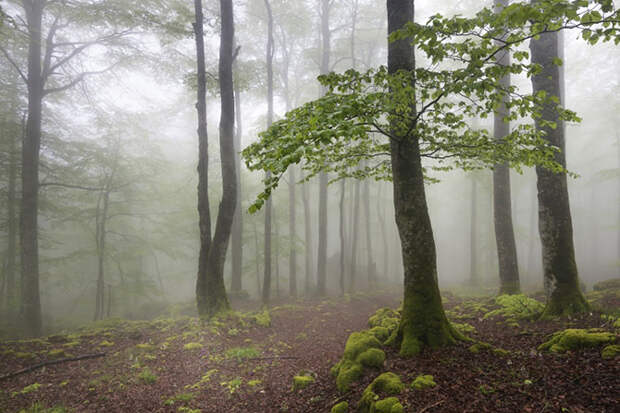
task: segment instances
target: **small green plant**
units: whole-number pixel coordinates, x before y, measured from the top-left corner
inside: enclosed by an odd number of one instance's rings
[[[225,354],[227,359],[235,359],[239,362],[242,362],[248,359],[259,357],[260,353],[256,348],[250,346],[248,347],[237,347],[229,349]]]
[[[184,347],[185,350],[190,350],[190,351],[202,349],[203,345],[201,343],[195,342],[191,342],[184,345]]]
[[[34,383],[25,387],[20,391],[16,392],[12,392],[11,395],[13,397],[19,394],[23,395],[31,393],[36,391],[41,387],[41,383]]]
[[[485,384],[483,384],[479,386],[478,390],[484,395],[489,395],[493,393],[495,393],[495,389],[492,387]]]
[[[187,407],[182,406],[177,409],[177,412],[182,413],[201,413],[201,409],[194,409]]]
[[[100,348],[101,347],[109,347],[114,346],[114,343],[106,340],[104,340],[99,343]]]
[[[195,394],[191,393],[181,393],[167,399],[163,404],[169,406],[175,404],[175,402],[187,402],[192,400],[195,398]]]
[[[57,406],[50,408],[46,408],[42,403],[36,402],[29,408],[20,410],[19,413],[69,413],[69,410],[62,406]]]
[[[202,377],[198,382],[192,385],[185,386],[187,387],[185,388],[198,389],[210,381],[211,377],[217,372],[217,369],[211,369],[204,375]]]
[[[264,310],[263,312],[258,313],[253,317],[256,324],[262,327],[270,327],[271,325],[271,318],[270,314],[268,310]]]
[[[144,368],[142,372],[138,375],[138,377],[143,383],[147,384],[151,384],[155,383],[158,379],[157,375],[156,375],[152,372],[151,372],[149,368]]]
[[[221,382],[220,384],[228,389],[229,393],[232,394],[239,390],[242,384],[243,383],[241,378],[237,377],[237,378],[227,381]]]

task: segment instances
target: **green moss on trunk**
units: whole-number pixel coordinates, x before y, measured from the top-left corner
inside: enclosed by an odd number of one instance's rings
[[[581,291],[577,282],[573,282],[562,284],[558,284],[552,293],[541,316],[542,319],[569,315],[586,312],[590,310],[590,306]]]

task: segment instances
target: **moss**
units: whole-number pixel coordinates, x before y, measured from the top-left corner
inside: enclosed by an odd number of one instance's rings
[[[359,413],[367,413],[376,412],[376,406],[381,395],[394,396],[399,394],[403,391],[405,386],[397,375],[391,372],[387,372],[380,375],[365,389],[358,404]],[[397,398],[393,397],[397,402],[399,402]],[[385,410],[383,411],[391,412],[392,410]],[[390,409],[391,409],[392,404],[390,404]]]
[[[382,367],[385,360],[386,356],[383,350],[378,349],[374,348],[371,348],[362,353],[358,356],[357,361],[361,364],[366,367],[372,367],[377,368]]]
[[[136,345],[136,348],[140,350],[151,351],[155,349],[155,347],[153,344],[149,343],[141,343]]]
[[[495,393],[495,389],[489,385],[483,384],[479,386],[478,390],[484,395],[489,395]]]
[[[343,401],[333,406],[330,412],[331,413],[347,413],[349,408],[349,405],[347,401]]]
[[[560,353],[570,350],[575,350],[583,348],[600,346],[606,344],[610,344],[615,342],[616,338],[615,334],[595,329],[586,330],[582,329],[567,329],[553,334],[552,338],[538,347],[539,351],[550,351]]]
[[[147,368],[145,368],[138,376],[138,377],[143,383],[147,384],[151,384],[155,383],[158,379],[158,377]]]
[[[297,375],[293,377],[293,390],[298,390],[306,388],[310,384],[315,382],[315,378],[310,375]]]
[[[265,327],[270,327],[271,325],[271,318],[270,314],[268,310],[265,310],[253,316],[253,318],[255,322],[258,326]]]
[[[202,349],[203,345],[201,343],[195,342],[185,343],[184,348],[186,350],[191,350],[189,351]]]
[[[375,326],[369,330],[379,341],[384,342],[388,339],[391,333],[389,329],[381,326]]]
[[[377,327],[382,327],[388,330],[388,337],[391,333],[391,332],[398,328],[400,317],[397,311],[395,311],[389,308],[382,308],[377,310],[374,315],[369,318],[368,324],[371,329]]]
[[[411,384],[411,388],[412,388],[416,390],[423,390],[427,388],[431,388],[436,386],[436,382],[434,381],[434,377],[431,375],[419,375]]]
[[[109,347],[114,346],[114,343],[106,340],[105,340],[99,343],[100,348],[101,347]]]
[[[66,354],[64,350],[62,349],[53,349],[48,351],[48,356],[52,358],[57,358],[66,357]]]
[[[381,345],[380,341],[368,330],[352,333],[349,337],[346,344],[342,360],[333,367],[331,371],[333,375],[337,376],[336,381],[339,392],[346,392],[352,383],[358,380],[363,376],[363,367],[380,367],[383,363],[385,359],[385,353],[380,349]],[[378,351],[368,351],[374,349]]]
[[[495,348],[492,350],[493,354],[494,354],[501,357],[507,357],[510,355],[510,351],[503,349],[499,348]]]
[[[478,342],[468,347],[469,352],[476,354],[480,353],[483,350],[487,350],[492,349],[492,345],[488,343],[482,342]]]
[[[402,405],[396,397],[389,397],[382,400],[377,401],[370,413],[402,413],[404,409]]]
[[[545,319],[561,316],[569,316],[575,314],[586,312],[590,310],[590,305],[587,301],[576,283],[572,282],[557,285],[550,297],[540,318]]]
[[[22,352],[16,352],[14,353],[17,358],[24,359],[28,359],[36,357],[34,353]]]
[[[476,331],[475,327],[467,323],[458,323],[452,322],[452,326],[458,331],[463,334],[467,334],[476,333]]]
[[[521,294],[516,294],[514,295],[501,295],[495,298],[495,302],[501,307],[498,309],[487,313],[484,317],[485,319],[491,317],[499,315],[503,316],[509,319],[533,319],[538,318],[545,308],[542,303],[534,299]]]
[[[613,359],[619,355],[620,353],[620,345],[609,345],[605,347],[604,347],[602,351],[601,355],[603,359]]]
[[[251,347],[238,347],[232,348],[226,351],[225,356],[228,360],[233,358],[240,362],[249,359],[255,358],[259,356],[260,352],[256,348],[249,346]]]

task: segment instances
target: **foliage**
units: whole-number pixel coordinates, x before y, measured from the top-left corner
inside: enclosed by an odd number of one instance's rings
[[[251,347],[238,347],[232,348],[226,351],[225,356],[229,359],[235,359],[239,362],[242,362],[246,360],[258,357],[261,353],[256,348],[249,346]]]
[[[230,394],[232,394],[239,390],[243,382],[241,378],[237,377],[229,381],[225,381],[220,383],[222,386],[227,388]]]
[[[268,310],[265,310],[253,316],[254,320],[256,324],[262,327],[270,327],[271,325],[271,318],[270,314]]]
[[[258,210],[276,187],[289,165],[301,163],[307,174],[306,179],[323,171],[332,172],[336,179],[352,176],[358,178],[390,179],[389,140],[401,136],[418,139],[422,156],[436,160],[433,168],[443,170],[454,168],[473,169],[507,162],[514,167],[540,165],[555,172],[565,170],[553,157],[558,149],[546,143],[541,133],[528,119],[535,118],[544,126],[555,128],[555,123],[540,119],[543,106],[549,102],[556,104],[560,100],[543,92],[529,94],[519,91],[515,85],[503,90],[499,82],[506,74],[531,76],[540,72],[541,66],[527,62],[528,53],[517,49],[524,42],[545,32],[569,28],[580,29],[584,38],[591,43],[613,40],[620,41],[617,14],[610,0],[560,2],[544,0],[532,5],[522,2],[512,4],[497,15],[491,8],[482,9],[474,18],[433,16],[426,25],[411,23],[405,29],[393,34],[390,40],[410,39],[432,64],[427,67],[419,67],[413,72],[389,73],[384,66],[361,73],[354,70],[322,76],[318,80],[329,90],[325,96],[293,110],[260,135],[262,139],[242,151],[249,169],[271,171],[272,177],[264,181],[265,188],[250,208],[250,212]],[[492,115],[505,97],[510,97],[507,120],[517,125],[503,140],[496,140],[485,130],[478,130],[470,126],[469,119]],[[495,65],[494,56],[513,50],[514,61],[508,66]],[[575,113],[557,106],[561,120],[579,121]]]

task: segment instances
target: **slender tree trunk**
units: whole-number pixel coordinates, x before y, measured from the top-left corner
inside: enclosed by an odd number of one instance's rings
[[[94,319],[95,321],[104,319],[104,309],[105,303],[104,299],[105,291],[105,256],[106,236],[107,230],[106,226],[108,218],[109,202],[109,189],[106,188],[101,197],[101,204],[97,206],[98,212],[96,222],[96,237],[98,269],[98,274],[96,288],[96,305]]]
[[[266,306],[270,301],[271,286],[272,258],[272,198],[270,195],[265,204],[264,239],[264,269],[262,303]],[[267,81],[267,102],[268,106],[267,121],[267,127],[269,128],[273,122],[274,103],[273,86],[273,55],[274,51],[273,32],[273,16],[269,0],[264,0],[265,6],[267,10],[268,24],[268,31],[266,49]],[[265,175],[267,180],[271,179],[271,174],[268,170]]]
[[[306,297],[310,295],[312,287],[312,276],[313,272],[312,263],[313,257],[312,251],[311,212],[310,214],[309,195],[308,193],[309,189],[308,185],[305,181],[302,185],[302,196],[304,211],[304,222],[305,228],[304,232],[305,238],[305,282],[304,289]]]
[[[544,278],[551,287],[551,294],[542,317],[576,313],[588,310],[589,305],[580,291],[578,273],[574,252],[573,233],[566,174],[553,172],[536,166],[539,210],[539,229],[542,247]],[[558,33],[546,33],[531,41],[530,46],[532,62],[540,65],[543,71],[532,77],[533,94],[546,91],[548,96],[556,96],[560,98],[560,105],[563,105],[563,74],[560,66],[554,64],[553,59],[563,57],[563,50]],[[565,150],[564,123],[559,117],[557,104],[549,102],[543,107],[541,120],[556,122],[556,128],[542,126],[539,119],[535,119],[537,127],[545,133],[544,139],[561,150],[555,154],[555,160],[562,165],[566,166]]]
[[[400,345],[400,353],[404,356],[412,356],[419,353],[425,347],[437,347],[453,343],[462,336],[449,324],[444,312],[438,286],[435,247],[431,224],[427,207],[418,136],[416,134],[415,125],[410,125],[411,129],[402,125],[392,124],[393,133],[399,138],[390,140],[396,221],[402,244],[402,253],[405,271],[404,286],[404,295],[401,320],[397,333],[390,338],[389,342]],[[388,70],[392,75],[402,69],[413,73],[415,66],[414,51],[409,39],[402,39],[388,44]],[[414,5],[412,0],[387,0],[388,24],[388,32],[392,33],[414,20]],[[414,131],[403,136],[405,128]]]
[[[16,135],[12,133],[13,129],[5,128],[10,133],[9,162],[8,179],[7,202],[7,244],[5,270],[7,317],[10,327],[16,324],[17,293],[15,272],[16,266],[18,225],[18,221],[16,217],[17,195],[16,196],[18,162],[17,143],[18,139]],[[25,132],[25,126],[22,120],[22,138]]]
[[[475,287],[479,285],[479,279],[477,271],[478,270],[477,255],[478,250],[477,246],[478,242],[478,237],[477,232],[478,228],[477,219],[477,183],[476,178],[472,173],[471,177],[470,216],[470,234],[469,245],[470,259],[469,284]]]
[[[257,296],[262,298],[261,286],[260,271],[260,259],[259,236],[257,226],[255,221],[253,227],[254,232],[255,250],[255,258],[256,276],[257,292]]]
[[[206,278],[202,288],[198,294],[198,312],[201,317],[210,317],[219,312],[224,311],[230,308],[225,288],[223,270],[232,227],[235,209],[237,202],[237,180],[235,170],[234,127],[235,113],[232,67],[235,56],[233,52],[234,34],[234,20],[232,0],[220,0],[221,22],[221,34],[219,68],[219,76],[221,103],[221,114],[219,130],[220,136],[220,152],[222,175],[222,198],[219,205],[214,235],[208,253]]]
[[[296,233],[296,181],[295,166],[291,165],[289,169],[289,226],[289,295],[292,297],[297,297],[297,268],[296,245],[297,236]]]
[[[382,191],[383,185],[379,186],[379,191],[377,199],[377,210],[380,228],[382,237],[383,247],[383,268],[382,275],[386,281],[390,278],[388,277],[389,271],[389,249],[386,224],[385,219],[385,205],[382,199]]]
[[[353,218],[352,238],[350,270],[349,287],[349,292],[352,293],[355,291],[355,286],[357,266],[357,260],[359,229],[359,220],[360,198],[360,181],[356,178],[354,187],[355,187],[354,199]]]
[[[346,188],[344,178],[340,182],[340,191],[341,189],[339,204],[340,217],[339,224],[340,248],[339,264],[340,268],[340,275],[339,282],[340,292],[344,297],[345,291],[345,243],[344,212],[344,206],[345,192]]]
[[[203,15],[202,0],[194,0],[196,22],[193,24],[197,56],[197,102],[196,106],[198,117],[198,127],[197,131],[199,144],[198,177],[198,203],[200,246],[198,271],[196,287],[197,304],[200,312],[206,301],[207,289],[207,264],[211,240],[211,224],[208,185],[208,178],[209,160],[208,145],[206,99],[206,77],[204,43]]]
[[[493,203],[495,235],[498,255],[500,287],[499,294],[518,294],[520,290],[520,285],[516,244],[512,220],[510,172],[508,163],[497,164],[493,171]],[[510,133],[510,124],[508,120],[504,120],[509,114],[507,107],[509,100],[509,96],[505,96],[498,110],[494,115],[494,139],[501,140]],[[510,65],[510,54],[506,52],[496,58],[497,64],[504,66]],[[509,4],[509,0],[494,0],[495,9],[498,13]],[[500,86],[504,89],[509,89],[511,82],[509,74],[500,80]]]
[[[42,75],[42,18],[45,2],[41,0],[23,0],[29,33],[27,87],[28,85],[28,108],[27,131],[22,147],[22,195],[20,215],[21,273],[22,280],[21,299],[21,313],[26,336],[40,336],[42,332],[42,319],[39,282],[38,227],[39,157],[41,138],[42,106],[44,82]]]
[[[372,227],[370,222],[371,218],[370,205],[370,187],[369,180],[365,180],[364,185],[364,200],[366,219],[366,234],[367,260],[368,284],[369,288],[373,288],[375,284],[375,263],[373,259],[372,239],[371,230]]]
[[[279,298],[280,296],[280,259],[279,261],[280,253],[280,244],[279,227],[276,214],[274,210],[273,216],[273,220],[275,236],[275,275],[276,293],[276,297]]]
[[[235,166],[237,182],[237,198],[231,238],[232,258],[231,268],[232,272],[231,277],[231,291],[238,292],[243,289],[242,277],[243,259],[243,214],[241,202],[241,169],[239,153],[241,149],[242,130],[241,115],[241,98],[238,86],[235,84],[236,131],[235,136]]]
[[[319,173],[319,227],[317,277],[317,292],[319,296],[325,296],[327,292],[326,287],[327,235],[327,196],[328,177],[326,172]],[[321,25],[322,53],[320,74],[329,74],[330,47],[331,33],[329,25],[330,0],[321,0]],[[322,86],[321,95],[325,94],[326,90]]]

